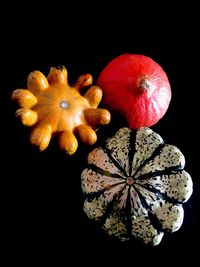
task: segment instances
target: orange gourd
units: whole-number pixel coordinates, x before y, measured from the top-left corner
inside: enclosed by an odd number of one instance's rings
[[[63,66],[51,68],[47,78],[39,71],[35,71],[29,74],[27,89],[17,89],[12,94],[12,100],[17,101],[17,102],[21,108],[17,110],[16,115],[21,118],[22,123],[26,126],[34,126],[30,138],[31,144],[38,146],[41,151],[45,150],[49,144],[53,134],[57,132],[60,134],[59,143],[61,149],[65,150],[68,155],[74,154],[78,146],[76,135],[85,143],[92,145],[96,142],[97,138],[95,130],[98,125],[105,125],[109,123],[111,117],[108,110],[97,108],[102,98],[102,89],[98,86],[91,86],[83,96],[80,92],[82,88],[92,85],[93,80],[90,74],[81,75],[76,83],[72,86],[69,85],[67,79],[67,69]]]

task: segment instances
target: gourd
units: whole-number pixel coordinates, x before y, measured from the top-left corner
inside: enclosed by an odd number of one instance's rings
[[[49,145],[51,138],[54,133],[58,133],[60,136],[59,143],[61,148],[69,155],[74,154],[78,146],[76,135],[85,143],[92,145],[97,141],[97,135],[95,130],[98,125],[107,125],[110,121],[110,115],[109,110],[97,108],[102,98],[102,89],[98,86],[92,86],[81,96],[81,90],[85,87],[92,85],[93,80],[90,74],[81,75],[76,83],[72,86],[69,85],[67,79],[67,69],[63,66],[59,66],[51,68],[47,78],[39,71],[35,71],[29,74],[28,79],[28,89],[17,89],[12,94],[12,100],[17,102],[21,108],[17,110],[16,115],[21,118],[22,123],[26,126],[34,126],[30,139],[32,144],[38,146],[41,151],[45,150]]]
[[[81,174],[81,184],[85,199],[83,208],[88,217],[99,222],[104,230],[110,235],[122,241],[132,238],[136,238],[147,244],[158,245],[161,241],[165,232],[175,232],[180,228],[183,222],[184,212],[182,203],[186,202],[190,197],[192,193],[192,180],[190,175],[184,170],[185,160],[184,156],[178,148],[169,144],[165,144],[161,136],[145,126],[138,130],[132,130],[125,127],[120,129],[114,136],[107,139],[104,146],[93,149],[88,156],[88,164]]]
[[[134,129],[138,129],[141,127],[149,127],[157,123],[165,114],[169,106],[171,99],[171,87],[167,75],[161,66],[151,58],[143,55],[133,54],[123,54],[111,60],[104,68],[101,72],[98,78],[97,83],[102,89],[104,93],[103,102],[111,110],[121,114],[127,121],[130,128]]]

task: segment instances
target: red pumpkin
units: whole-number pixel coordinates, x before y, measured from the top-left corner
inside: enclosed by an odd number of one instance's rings
[[[163,117],[167,110],[171,99],[171,87],[167,75],[159,64],[147,56],[135,54],[124,54],[117,57],[110,62],[108,64],[103,70],[98,77],[97,84],[103,89],[104,95],[103,102],[111,109],[120,112],[127,120],[130,128],[137,129],[141,127],[148,127],[153,125],[159,121]]]

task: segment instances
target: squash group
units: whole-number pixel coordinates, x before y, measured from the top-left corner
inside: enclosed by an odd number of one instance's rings
[[[147,244],[158,245],[166,231],[171,232],[177,231],[182,225],[184,213],[182,203],[186,202],[190,197],[192,193],[192,181],[190,175],[184,170],[185,160],[184,156],[178,148],[169,144],[165,144],[161,136],[146,127],[143,127],[136,131],[126,128],[122,128],[112,137],[107,140],[104,146],[96,148],[88,154],[88,166],[83,171],[81,177],[82,185],[82,189],[85,195],[84,210],[89,218],[100,222],[103,228],[108,234],[121,240],[127,240],[131,238],[135,238],[140,240]]]
[[[59,66],[51,68],[47,78],[39,71],[32,72],[28,77],[28,89],[17,89],[12,94],[12,100],[16,101],[21,108],[17,110],[16,115],[21,118],[22,123],[26,126],[34,126],[30,139],[32,144],[38,146],[41,151],[45,150],[47,148],[54,133],[59,133],[60,137],[59,142],[61,150],[62,149],[69,155],[74,154],[78,147],[77,134],[84,143],[92,145],[97,141],[96,129],[98,125],[104,125],[109,123],[111,117],[108,110],[97,108],[102,98],[102,91],[99,86],[91,86],[92,85],[93,80],[90,74],[81,75],[76,83],[72,86],[69,85],[67,79],[67,69],[63,66]],[[84,95],[80,94],[82,89],[90,86]]]

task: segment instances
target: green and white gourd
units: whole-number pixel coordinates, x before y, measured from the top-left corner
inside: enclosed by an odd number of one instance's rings
[[[183,222],[184,212],[182,203],[187,201],[190,197],[192,193],[192,180],[189,174],[183,170],[185,163],[185,158],[179,149],[173,145],[165,144],[162,137],[148,128],[144,127],[136,131],[126,128],[122,128],[112,137],[107,140],[104,147],[95,148],[88,156],[88,166],[83,171],[81,177],[82,185],[82,189],[85,195],[84,210],[88,217],[95,220],[100,221],[104,229],[109,235],[114,236],[123,241],[133,237],[141,240],[147,244],[158,245],[161,241],[165,231],[174,232],[180,228]]]

